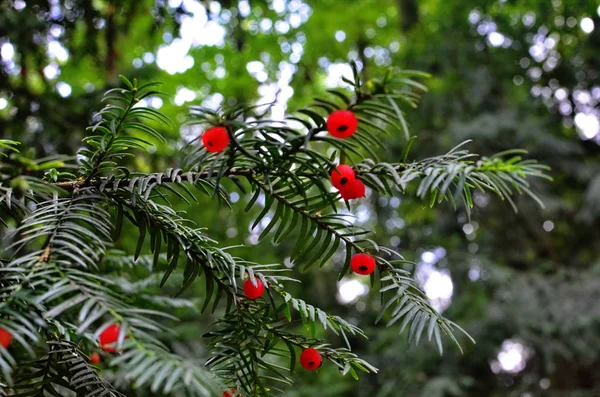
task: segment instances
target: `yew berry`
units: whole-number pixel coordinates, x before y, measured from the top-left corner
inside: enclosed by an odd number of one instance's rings
[[[223,392],[223,393],[222,397],[241,397],[241,395],[237,393],[238,392],[234,389],[230,389],[228,390]]]
[[[321,355],[317,349],[311,348],[306,348],[301,354],[300,358],[300,362],[303,368],[311,371],[316,369],[320,367],[322,363],[322,359]]]
[[[331,173],[331,180],[332,184],[335,188],[340,189],[344,186],[355,180],[355,174],[353,168],[350,166],[342,164],[336,167]]]
[[[376,266],[376,262],[374,257],[368,254],[363,253],[359,253],[354,255],[351,259],[350,264],[353,271],[358,274],[363,275],[369,275],[374,271]]]
[[[260,297],[264,294],[265,288],[263,284],[260,279],[256,278],[256,286],[252,284],[251,280],[249,279],[246,280],[243,287],[245,294],[248,299],[254,300]]]
[[[327,120],[326,125],[328,132],[333,136],[337,138],[347,138],[354,134],[358,126],[358,120],[356,116],[352,111],[348,110],[336,110],[330,114]]]
[[[227,129],[219,126],[210,128],[202,134],[202,142],[205,148],[210,152],[221,152],[228,146],[230,138]]]
[[[99,342],[102,349],[107,352],[111,353],[115,353],[116,349],[115,345],[118,339],[121,328],[118,324],[112,324],[101,333],[99,337]]]
[[[100,363],[101,359],[100,355],[96,352],[95,352],[90,355],[90,362],[94,364],[96,364]]]
[[[10,345],[12,341],[12,337],[11,333],[4,329],[0,328],[0,345],[4,348],[8,348]]]
[[[343,199],[346,200],[361,198],[365,196],[366,191],[365,186],[363,182],[357,179],[356,179],[346,184],[340,188],[340,193]]]

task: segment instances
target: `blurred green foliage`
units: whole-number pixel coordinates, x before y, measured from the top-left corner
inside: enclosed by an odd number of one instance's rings
[[[297,109],[323,90],[349,58],[358,61],[370,76],[389,64],[431,72],[430,91],[420,108],[410,115],[411,130],[419,136],[413,151],[421,158],[448,149],[466,139],[474,139],[470,149],[486,155],[518,146],[552,167],[555,183],[538,187],[547,209],[540,211],[530,199],[517,200],[518,214],[495,197],[475,196],[476,206],[469,220],[462,209],[453,212],[447,204],[430,209],[408,196],[394,202],[371,195],[368,205],[360,205],[361,220],[377,229],[377,242],[400,249],[407,258],[431,267],[434,275],[450,274],[453,289],[446,315],[469,330],[478,344],[466,345],[464,355],[450,347],[441,358],[432,346],[408,347],[396,329],[372,325],[380,302],[366,296],[346,306],[336,299],[336,275],[342,258],[335,258],[331,266],[300,275],[304,299],[329,311],[355,320],[370,334],[371,342],[353,341],[358,353],[382,371],[355,381],[326,366],[315,373],[297,373],[296,389],[289,396],[561,396],[579,397],[600,395],[599,293],[600,289],[600,134],[598,128],[600,21],[596,2],[572,0],[483,1],[397,0],[229,0],[215,1],[17,0],[0,2],[0,138],[22,141],[21,152],[35,152],[37,157],[59,153],[74,153],[99,107],[100,94],[118,84],[117,74],[145,81],[161,81],[170,97],[154,104],[179,125],[185,118],[185,92],[191,104],[215,105],[280,100],[284,108]],[[246,244],[250,247],[237,249],[248,259],[264,263],[286,261],[290,247],[286,242],[274,248],[268,241],[256,246],[248,224],[254,214],[243,213],[241,204],[231,211],[205,199],[198,205],[175,204],[224,245]],[[200,131],[186,127],[164,131],[170,140],[151,154],[138,154],[134,165],[142,171],[164,169],[178,159],[183,140],[197,137]],[[181,353],[203,357],[201,336],[211,319],[182,309],[179,341],[167,340]],[[399,159],[404,143],[400,136],[389,138],[383,158]],[[117,247],[131,253],[138,237],[124,231]],[[523,348],[510,350],[497,362],[507,339]],[[131,269],[131,282],[145,276],[143,270]],[[186,297],[203,296],[200,283]],[[519,371],[506,371],[512,359]],[[233,197],[242,204],[247,197]]]

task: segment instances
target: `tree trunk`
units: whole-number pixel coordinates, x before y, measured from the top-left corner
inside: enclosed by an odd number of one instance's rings
[[[413,26],[419,22],[419,13],[417,0],[396,0],[399,8],[400,22],[400,28],[403,33],[408,32]]]

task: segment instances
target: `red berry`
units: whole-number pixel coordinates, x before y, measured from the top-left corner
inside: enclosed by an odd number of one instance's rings
[[[360,198],[364,197],[366,192],[364,183],[357,179],[356,179],[346,184],[340,188],[340,193],[343,199],[347,200]]]
[[[100,355],[96,352],[95,352],[90,355],[90,362],[94,364],[96,364],[100,363],[101,359]]]
[[[260,297],[264,294],[265,288],[263,284],[260,279],[256,278],[256,286],[252,284],[251,280],[249,279],[246,280],[243,287],[245,294],[248,299],[254,300]]]
[[[355,180],[355,174],[353,168],[350,166],[342,164],[336,167],[331,173],[331,180],[332,184],[335,188],[340,189],[344,186]]]
[[[107,352],[111,353],[115,353],[116,349],[115,345],[118,339],[119,335],[121,329],[119,325],[115,324],[112,324],[101,333],[99,337],[99,342],[102,349]]]
[[[228,145],[230,140],[228,130],[224,127],[212,127],[204,132],[202,135],[202,142],[205,148],[210,152],[220,152],[224,150]]]
[[[301,353],[300,360],[302,367],[308,370],[314,370],[320,367],[322,363],[322,359],[321,355],[317,349],[311,348],[307,348]]]
[[[374,257],[368,254],[363,253],[359,253],[354,255],[351,260],[350,264],[353,271],[358,274],[363,275],[369,275],[374,271],[376,266],[376,262]]]
[[[241,394],[238,394],[236,390],[234,389],[230,389],[224,392],[223,393],[222,397],[241,397]]]
[[[327,120],[326,125],[328,132],[333,136],[337,138],[347,138],[354,134],[358,126],[358,122],[357,118],[353,112],[348,110],[336,110],[330,114]]]
[[[1,345],[5,349],[9,347],[12,341],[12,336],[9,332],[4,329],[0,328],[0,347]]]

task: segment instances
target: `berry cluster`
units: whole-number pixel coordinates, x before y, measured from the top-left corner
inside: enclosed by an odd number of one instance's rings
[[[353,169],[350,165],[341,164],[331,171],[331,184],[337,189],[344,200],[357,199],[365,196],[365,184],[357,178]],[[358,120],[355,114],[349,110],[338,110],[331,113],[328,118],[326,124],[327,131],[334,137],[343,139],[351,137],[356,131],[358,127]],[[230,138],[227,129],[221,126],[215,126],[205,131],[202,136],[202,143],[209,152],[219,152],[225,150],[229,143]],[[370,275],[376,268],[375,258],[368,254],[360,253],[353,256],[350,264],[353,271],[361,275]],[[318,369],[322,364],[322,355],[317,349],[310,347],[303,350],[300,356],[300,363],[303,368],[310,371]],[[263,296],[266,287],[261,280],[256,277],[253,283],[249,277],[242,286],[247,299],[255,300]],[[223,397],[241,396],[236,389],[230,389],[223,392]]]
[[[356,178],[353,168],[343,164],[336,167],[331,173],[331,177],[332,185],[339,190],[342,197],[345,200],[361,198],[365,196],[365,186],[363,182]]]
[[[329,115],[326,124],[327,131],[334,137],[343,139],[348,138],[354,134],[358,127],[358,120],[355,114],[349,110],[336,110]],[[203,146],[210,152],[220,152],[226,149],[229,144],[230,138],[227,128],[223,126],[215,126],[208,129],[202,134],[201,138]]]
[[[332,171],[331,177],[333,185],[339,190],[342,197],[345,200],[361,198],[365,196],[365,186],[363,182],[357,179],[351,167],[346,165],[341,165]],[[358,128],[358,120],[355,114],[350,110],[336,110],[330,114],[326,122],[326,129],[333,137],[344,139],[351,137]],[[203,146],[210,152],[216,153],[221,152],[228,147],[230,140],[230,134],[228,130],[225,126],[215,126],[208,129],[202,134],[201,139]]]

